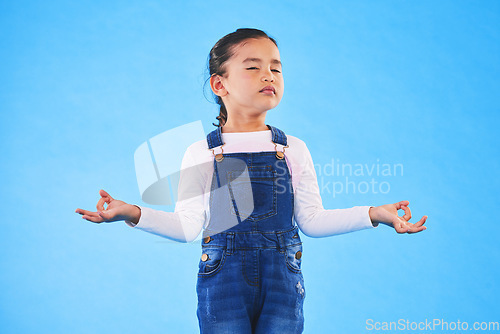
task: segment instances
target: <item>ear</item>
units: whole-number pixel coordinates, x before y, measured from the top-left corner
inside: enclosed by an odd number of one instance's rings
[[[226,90],[222,81],[222,77],[220,75],[214,74],[210,77],[210,85],[212,90],[216,95],[221,97],[227,95],[227,90]]]

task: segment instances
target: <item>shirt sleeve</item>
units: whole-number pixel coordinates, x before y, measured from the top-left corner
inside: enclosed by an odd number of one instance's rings
[[[326,237],[366,229],[375,228],[379,224],[372,224],[369,214],[369,210],[371,206],[357,206],[345,209],[324,209],[321,198],[316,173],[311,155],[307,147],[304,142],[303,152],[301,152],[303,164],[294,197],[294,216],[298,226],[305,235],[312,237]]]
[[[204,204],[205,178],[200,165],[197,164],[189,147],[183,157],[179,178],[178,195],[178,200],[175,206],[174,212],[167,212],[150,208],[143,206],[138,206],[141,210],[141,215],[137,225],[130,221],[125,220],[126,224],[134,228],[180,242],[191,242],[195,240],[201,231],[206,218],[206,214]]]

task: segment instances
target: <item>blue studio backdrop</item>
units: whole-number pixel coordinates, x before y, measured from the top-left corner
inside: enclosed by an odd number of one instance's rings
[[[305,281],[305,333],[361,333],[382,332],[384,324],[397,323],[410,327],[427,322],[481,324],[498,321],[500,238],[497,232],[499,148],[499,72],[500,2],[496,1],[216,1],[28,1],[0,3],[0,129],[2,154],[0,286],[0,332],[10,333],[197,333],[195,284],[201,243],[182,244],[128,227],[124,222],[94,225],[75,213],[76,208],[94,210],[102,188],[115,198],[172,212],[174,205],[155,206],[142,203],[134,167],[134,151],[149,138],[179,126],[200,120],[206,133],[212,130],[219,109],[205,84],[207,53],[219,38],[241,27],[260,28],[278,40],[286,89],[280,106],[268,112],[266,122],[306,142],[315,162],[324,208],[333,209],[364,205],[376,206],[409,199],[414,223],[427,214],[426,232],[400,235],[387,226],[326,238],[303,237],[303,273]],[[342,169],[343,165],[353,166],[358,172]],[[439,325],[434,332],[448,332]]]

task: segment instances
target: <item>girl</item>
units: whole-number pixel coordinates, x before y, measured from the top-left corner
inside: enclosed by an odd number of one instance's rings
[[[199,263],[197,286],[198,302],[197,314],[201,333],[302,333],[304,324],[303,309],[305,287],[301,270],[302,242],[298,231],[312,237],[322,237],[376,227],[380,223],[393,227],[397,233],[415,233],[423,230],[427,215],[415,224],[407,222],[411,217],[408,200],[376,207],[358,206],[347,209],[325,210],[322,204],[312,159],[305,143],[273,126],[265,124],[266,112],[278,105],[283,95],[284,85],[280,56],[276,41],[259,29],[239,29],[219,40],[212,49],[209,56],[210,85],[220,107],[217,129],[209,133],[206,139],[190,145],[183,158],[179,184],[179,199],[173,212],[165,212],[116,200],[102,189],[96,212],[77,209],[84,219],[97,223],[123,220],[130,226],[182,242],[194,241],[203,229],[202,254]],[[402,208],[406,213],[401,217],[396,212]]]

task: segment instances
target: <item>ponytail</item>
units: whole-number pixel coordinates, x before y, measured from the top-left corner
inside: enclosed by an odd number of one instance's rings
[[[221,101],[219,114],[220,115],[215,118],[219,121],[219,124],[211,123],[215,126],[220,127],[224,125],[227,121],[227,111],[224,104]]]

